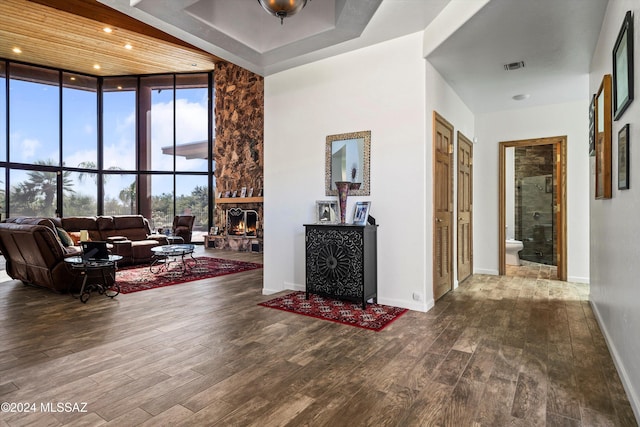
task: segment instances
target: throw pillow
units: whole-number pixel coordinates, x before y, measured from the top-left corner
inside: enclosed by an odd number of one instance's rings
[[[80,244],[80,232],[68,232],[68,233],[71,238],[73,242],[73,245],[76,246]]]
[[[59,237],[64,247],[73,246],[74,242],[70,235],[63,229],[61,227],[57,227],[56,229]]]

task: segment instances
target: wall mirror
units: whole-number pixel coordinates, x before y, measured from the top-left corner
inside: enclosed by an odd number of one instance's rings
[[[337,190],[335,184],[336,181],[348,181],[353,183],[348,195],[362,196],[366,196],[370,195],[370,153],[371,131],[356,132],[332,135],[326,136],[326,162],[325,185],[326,195],[337,195]]]

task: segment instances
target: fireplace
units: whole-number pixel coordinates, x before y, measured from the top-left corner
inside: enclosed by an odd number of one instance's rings
[[[257,236],[258,214],[255,210],[245,210],[238,208],[229,208],[227,211],[227,224],[226,228],[228,236],[251,237]]]

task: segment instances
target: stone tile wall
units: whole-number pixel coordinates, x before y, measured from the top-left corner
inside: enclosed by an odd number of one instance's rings
[[[543,145],[539,146],[515,147],[515,239],[523,242],[524,248],[520,253],[521,258],[530,261],[552,265],[557,265],[556,244],[557,240],[556,225],[556,219],[553,208],[556,191],[556,177],[554,163],[554,151],[552,145]]]
[[[214,155],[216,166],[215,174],[217,186],[216,192],[239,191],[243,187],[254,189],[254,195],[258,194],[263,182],[264,110],[264,78],[233,64],[222,63],[217,65],[214,73],[215,87],[215,119],[216,129]]]

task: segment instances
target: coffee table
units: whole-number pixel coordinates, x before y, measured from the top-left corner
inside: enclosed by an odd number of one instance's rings
[[[197,266],[197,260],[192,256],[196,245],[190,244],[172,244],[168,245],[158,246],[151,248],[153,255],[153,259],[150,265],[150,272],[157,274],[163,271],[170,276],[182,276],[187,270]]]
[[[115,279],[115,272],[117,268],[117,264],[123,257],[119,255],[109,255],[108,259],[102,260],[86,260],[79,256],[74,256],[63,259],[71,269],[76,271],[83,277],[80,292],[77,296],[72,294],[76,299],[78,296],[81,302],[86,303],[89,299],[92,291],[96,290],[100,293],[112,298],[116,297],[120,292],[120,288]],[[70,294],[73,283],[69,283],[69,288]]]

